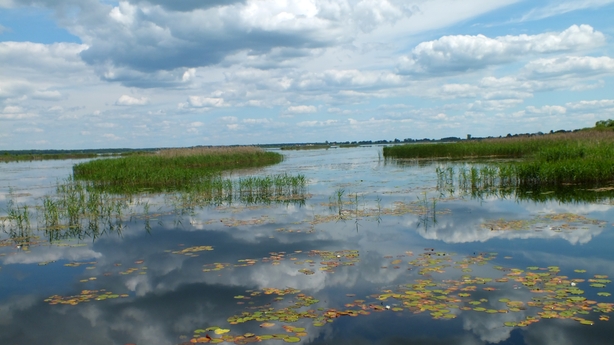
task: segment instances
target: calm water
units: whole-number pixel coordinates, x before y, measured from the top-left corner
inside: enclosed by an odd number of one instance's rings
[[[306,201],[247,205],[236,202],[230,205],[181,209],[168,196],[144,195],[128,203],[122,219],[94,237],[85,229],[76,237],[50,242],[33,209],[30,232],[17,232],[6,226],[0,236],[0,344],[122,344],[156,345],[214,341],[279,343],[296,341],[303,344],[613,344],[614,320],[610,320],[614,289],[609,281],[614,275],[613,231],[614,209],[608,200],[592,203],[531,202],[485,196],[478,199],[456,192],[437,191],[436,164],[397,164],[381,160],[381,147],[358,148],[283,152],[286,158],[281,164],[259,170],[232,174],[304,174],[309,181]],[[0,216],[6,216],[10,199],[17,205],[38,205],[44,195],[53,195],[55,183],[69,176],[75,160],[0,164]]]

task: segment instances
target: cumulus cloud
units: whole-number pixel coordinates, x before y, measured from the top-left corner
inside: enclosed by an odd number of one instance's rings
[[[300,105],[296,106],[291,106],[287,108],[287,113],[298,114],[313,113],[317,112],[317,108],[315,106],[311,105]]]
[[[277,47],[312,48],[330,45],[340,39],[344,31],[336,29],[334,23],[319,17],[317,6],[311,2],[239,1],[219,3],[213,7],[202,4],[198,10],[188,11],[173,11],[176,6],[167,1],[156,1],[164,6],[142,2],[137,5],[122,1],[117,6],[107,9],[106,15],[98,17],[99,21],[104,22],[104,26],[91,27],[82,38],[91,44],[81,55],[86,62],[95,65],[109,64],[115,68],[127,67],[136,71],[149,72],[164,70],[169,71],[179,68],[191,68],[216,64],[222,61],[225,57],[240,51],[251,51],[256,54],[266,53]],[[197,4],[189,1],[185,10]]]
[[[144,105],[148,104],[149,102],[148,98],[144,97],[134,97],[127,95],[122,95],[115,103],[115,105],[123,106],[127,106]]]
[[[482,69],[491,65],[497,65],[513,61],[526,54],[538,54],[584,50],[605,44],[605,36],[600,32],[596,31],[589,25],[574,25],[559,33],[547,33],[535,35],[502,36],[494,38],[478,35],[473,36],[465,35],[445,36],[437,40],[421,43],[412,50],[412,54],[401,58],[398,67],[398,72],[410,74],[421,73],[443,74],[453,72],[462,72],[472,70]]]
[[[81,60],[79,55],[82,51],[86,50],[88,46],[84,44],[69,43],[65,42],[49,44],[45,44],[29,42],[17,42],[10,41],[6,42],[0,42],[0,64],[7,66],[11,65],[11,70],[15,71],[25,69],[40,71],[50,74],[61,74],[77,70],[81,71],[85,65]]]
[[[565,107],[556,105],[550,106],[552,105],[546,105],[548,106],[543,106],[539,107],[531,106],[526,107],[526,111],[527,113],[536,114],[547,114],[551,115],[558,114],[564,114],[568,111]]]
[[[556,77],[575,75],[584,77],[601,74],[614,73],[614,59],[606,56],[599,57],[583,56],[567,56],[555,58],[540,59],[530,62],[524,67],[529,77],[533,78]]]
[[[411,10],[406,7],[398,7],[386,0],[361,0],[356,6],[354,11],[356,20],[360,29],[364,32],[369,32],[373,30],[384,23],[391,24],[405,16],[409,16],[412,14]]]
[[[215,97],[192,96],[188,96],[188,103],[190,107],[199,108],[212,107],[222,107],[227,106],[223,98]]]
[[[614,99],[604,99],[602,100],[591,100],[589,101],[585,100],[578,102],[572,102],[566,103],[566,107],[571,109],[578,110],[584,110],[589,109],[594,110],[614,107]]]

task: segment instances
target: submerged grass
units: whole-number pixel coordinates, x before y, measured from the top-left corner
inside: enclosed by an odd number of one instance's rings
[[[234,147],[232,148],[203,148],[167,149],[151,154],[136,155],[114,159],[100,159],[78,164],[73,167],[73,172],[76,179],[91,181],[98,187],[109,188],[121,191],[130,190],[148,189],[160,191],[190,188],[193,184],[201,183],[207,180],[215,181],[221,171],[225,170],[263,166],[278,163],[284,159],[280,153],[268,152],[256,147]]]
[[[614,187],[596,188],[592,186],[581,186],[566,184],[559,185],[539,184],[523,185],[515,174],[514,165],[496,164],[469,164],[457,166],[440,166],[436,168],[437,176],[437,189],[443,198],[454,197],[469,197],[482,200],[491,197],[521,201],[543,202],[554,201],[566,203],[603,202],[609,202],[614,199]]]
[[[133,219],[145,218],[145,228],[149,229],[149,203],[141,201],[157,194],[142,193],[136,194],[116,194],[104,189],[96,188],[92,182],[69,179],[57,183],[54,193],[46,195],[31,205],[23,205],[15,202],[16,197],[11,193],[7,205],[6,216],[0,218],[0,229],[14,239],[32,238],[34,230],[41,231],[49,242],[53,242],[68,239],[95,239],[106,233],[114,233],[121,235],[123,228]],[[256,204],[287,203],[304,204],[307,197],[306,190],[307,181],[304,175],[293,176],[285,174],[278,175],[246,177],[234,180],[218,176],[211,179],[205,179],[191,186],[190,190],[180,190],[164,194],[165,198],[175,214],[184,214],[198,208],[238,203],[247,205]]]
[[[384,155],[388,158],[405,158],[454,159],[509,158],[521,160],[494,164],[478,168],[472,168],[460,175],[461,180],[467,179],[468,183],[474,184],[479,180],[485,181],[491,179],[493,184],[498,184],[502,187],[527,187],[543,185],[582,184],[602,185],[614,182],[614,131],[587,130],[571,133],[515,138],[494,139],[456,143],[407,145],[384,148]]]

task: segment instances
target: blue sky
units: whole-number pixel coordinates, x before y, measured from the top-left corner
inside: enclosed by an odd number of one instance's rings
[[[589,127],[601,119],[614,118],[614,23],[614,0],[536,1],[498,0],[299,0],[132,0],[124,1],[80,0],[0,0],[0,149],[65,149],[127,147],[131,148],[334,141],[485,136]]]

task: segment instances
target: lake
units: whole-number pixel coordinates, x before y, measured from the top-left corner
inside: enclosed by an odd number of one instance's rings
[[[270,167],[233,172],[231,178],[254,175],[301,174],[309,181],[305,191],[291,197],[228,200],[214,203],[199,202],[180,193],[136,195],[126,199],[110,198],[114,208],[98,222],[80,221],[67,228],[45,228],[42,209],[44,196],[55,196],[57,184],[69,177],[77,160],[7,163],[0,164],[0,215],[4,224],[0,236],[0,344],[127,344],[154,345],[204,343],[405,344],[612,344],[614,337],[612,284],[609,279],[614,276],[614,208],[610,197],[598,195],[593,201],[548,197],[548,190],[532,199],[509,194],[466,192],[438,178],[437,169],[467,167],[467,163],[397,162],[383,159],[381,146],[283,152],[284,162]],[[8,219],[11,210],[29,214],[27,220]]]

